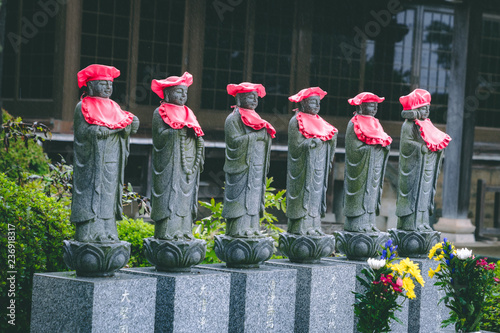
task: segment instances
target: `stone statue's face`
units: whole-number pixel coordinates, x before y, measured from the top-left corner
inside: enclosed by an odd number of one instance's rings
[[[242,93],[237,94],[237,105],[241,107],[247,109],[255,110],[258,105],[258,96],[257,92],[253,91],[254,92]]]
[[[418,112],[420,116],[419,118],[422,119],[427,119],[429,115],[430,111],[430,105],[426,105],[417,109]]]
[[[187,100],[188,87],[184,85],[177,85],[179,86],[175,86],[167,88],[166,88],[164,92],[165,96],[165,101],[172,104],[183,106]]]
[[[361,114],[364,115],[371,116],[375,116],[377,112],[378,108],[378,103],[376,102],[368,102],[366,103],[362,103],[361,106]]]
[[[320,97],[318,96],[310,96],[300,102],[301,106],[302,112],[315,115],[320,111]]]
[[[92,96],[104,98],[108,98],[112,95],[113,91],[113,83],[112,81],[104,80],[94,80],[96,81],[91,81],[87,82],[89,96]]]

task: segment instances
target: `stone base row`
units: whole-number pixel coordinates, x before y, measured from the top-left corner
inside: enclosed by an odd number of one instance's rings
[[[72,272],[34,274],[31,332],[230,332],[357,332],[353,308],[354,298],[352,291],[358,291],[362,289],[356,278],[365,263],[331,258],[322,260],[316,264],[298,264],[285,260],[272,260],[256,269],[227,268],[222,264],[196,266],[191,272],[158,272],[153,267],[124,269],[111,278],[88,278],[78,277]],[[440,323],[447,315],[445,307],[437,305],[440,295],[430,280],[424,288],[416,287],[417,298],[406,303],[404,309],[398,316],[404,324],[393,323],[392,328],[393,332],[440,332]],[[427,260],[414,260],[420,264],[423,274],[431,267],[435,268],[435,263]]]

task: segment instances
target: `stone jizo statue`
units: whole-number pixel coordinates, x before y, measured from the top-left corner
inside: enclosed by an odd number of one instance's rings
[[[298,103],[299,107],[296,113],[289,122],[288,135],[287,193],[287,210],[288,224],[287,233],[280,233],[279,248],[292,262],[307,263],[316,263],[323,257],[331,255],[335,249],[335,240],[333,236],[325,234],[321,229],[321,218],[325,216],[326,210],[326,195],[329,174],[332,166],[336,144],[336,134],[338,130],[318,115],[321,100],[327,93],[318,87],[310,87],[302,90],[289,98],[290,101]]]
[[[385,133],[379,121],[375,117],[379,104],[385,99],[369,92],[364,92],[349,100],[349,104],[356,106],[356,111],[348,125],[345,138],[346,154],[344,185],[345,196],[344,205],[344,213],[346,217],[344,230],[358,232],[379,232],[375,225],[375,219],[379,212],[381,201],[384,177],[390,146],[392,138]]]
[[[192,110],[186,106],[188,87],[194,82],[191,73],[186,72],[181,76],[172,76],[162,80],[152,80],[151,89],[162,99],[159,107],[153,112],[152,129],[153,147],[152,208],[151,217],[155,222],[155,237],[144,239],[145,257],[161,271],[190,271],[192,265],[196,265],[204,259],[206,248],[205,240],[194,239],[192,232],[192,224],[197,214],[199,181],[204,162],[204,147],[203,132]]]
[[[233,112],[226,118],[225,131],[226,155],[224,168],[225,176],[224,208],[221,215],[226,219],[226,233],[215,237],[215,253],[228,267],[241,268],[254,268],[273,255],[273,238],[263,236],[260,230],[260,219],[264,213],[264,206],[266,182],[266,176],[269,169],[271,145],[271,139],[275,137],[276,132],[272,125],[260,117],[255,110],[258,105],[258,97],[265,97],[265,88],[260,84],[245,82],[239,84],[228,84],[227,89],[228,93],[236,98],[236,103]]]
[[[338,249],[346,254],[348,259],[357,260],[364,260],[376,256],[381,244],[388,240],[389,234],[378,230],[375,223],[376,216],[379,215],[385,171],[389,155],[389,151],[392,138],[385,133],[379,121],[375,116],[379,105],[385,99],[369,92],[364,92],[348,100],[349,104],[356,106],[356,110],[348,125],[345,137],[346,154],[344,184],[344,212],[345,218],[344,231],[336,232],[336,237]]]
[[[290,120],[288,131],[287,197],[288,233],[303,235],[313,235],[320,236],[324,235],[321,229],[321,217],[325,217],[326,209],[326,193],[328,185],[328,176],[332,166],[336,143],[336,134],[338,130],[318,115],[320,108],[320,100],[327,94],[320,87],[302,89],[298,94],[289,97],[290,101],[299,103],[298,111]]]
[[[264,198],[266,183],[266,176],[269,168],[270,158],[271,139],[275,137],[276,130],[271,125],[260,117],[255,110],[258,105],[258,97],[265,97],[265,88],[259,84],[243,83],[238,85],[230,84],[227,88],[229,94],[235,96],[236,104],[233,111],[227,118],[225,124],[226,158],[224,169],[226,176],[223,215],[227,220],[227,226],[226,235],[234,237],[261,237],[260,226],[260,220],[264,212]]]
[[[408,95],[400,97],[400,101],[403,107],[402,116],[406,119],[402,127],[401,133],[399,167],[399,186],[397,202],[398,229],[417,231],[432,231],[429,222],[429,215],[433,215],[435,191],[441,163],[444,156],[444,150],[451,140],[450,136],[435,127],[428,117],[430,108],[431,96],[427,90],[417,89]]]
[[[152,80],[152,90],[162,98],[161,105],[154,111],[152,123],[153,137],[153,168],[152,209],[151,218],[156,222],[155,237],[159,239],[193,239],[192,230],[193,219],[196,217],[198,204],[198,191],[200,174],[203,168],[204,158],[204,141],[202,137],[204,134],[192,110],[184,105],[187,100],[187,91],[193,80],[192,75],[186,72],[182,77],[175,76],[162,80]]]
[[[122,206],[121,199],[124,180],[124,170],[129,152],[129,135],[137,132],[139,125],[139,119],[130,112],[123,111],[117,103],[110,99],[113,89],[113,79],[119,76],[120,72],[115,67],[100,65],[91,65],[77,73],[80,87],[87,86],[86,96],[77,104],[74,116],[74,160],[73,189],[71,221],[76,224],[75,240],[82,242],[118,242],[116,221],[122,219]]]
[[[78,84],[80,88],[86,87],[86,91],[77,105],[74,114],[74,140],[73,191],[70,221],[76,224],[75,241],[65,241],[65,261],[70,268],[75,269],[78,275],[89,276],[106,276],[113,275],[114,271],[124,266],[128,261],[130,253],[130,243],[119,242],[116,221],[122,219],[122,186],[124,182],[124,169],[129,153],[129,135],[137,132],[139,125],[139,119],[130,112],[123,111],[117,103],[110,99],[113,89],[112,80],[120,75],[120,71],[116,67],[94,64],[78,72]]]

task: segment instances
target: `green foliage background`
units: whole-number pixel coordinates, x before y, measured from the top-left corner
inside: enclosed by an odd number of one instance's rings
[[[49,172],[47,158],[43,151],[42,147],[34,143],[30,143],[27,148],[22,140],[18,138],[9,140],[9,148],[7,151],[3,143],[6,134],[2,130],[0,133],[0,171],[6,174],[10,178],[19,180],[25,172],[42,175]],[[2,116],[3,124],[9,120],[20,122],[22,118],[14,118],[4,110],[2,110]]]
[[[64,271],[68,269],[63,261],[63,250],[62,246],[63,240],[71,238],[73,234],[73,226],[69,221],[70,211],[68,207],[69,200],[65,199],[59,200],[54,197],[48,197],[43,193],[44,186],[41,181],[30,182],[21,187],[4,174],[0,172],[0,215],[2,219],[0,226],[0,261],[4,266],[0,273],[0,279],[2,319],[0,323],[0,331],[5,332],[14,328],[17,332],[28,332],[31,309],[32,276],[36,272],[45,272]],[[9,326],[5,316],[7,304],[10,298],[7,294],[9,289],[7,284],[8,270],[16,270],[16,289],[15,293],[16,309],[16,327]],[[9,226],[15,230],[16,239],[15,248],[15,269],[7,269],[8,257],[8,241],[7,237]]]
[[[119,239],[131,243],[131,256],[128,265],[130,267],[146,267],[151,265],[145,257],[143,249],[143,239],[151,237],[154,235],[154,225],[143,221],[143,219],[132,219],[125,216],[123,220],[118,222],[117,224]]]

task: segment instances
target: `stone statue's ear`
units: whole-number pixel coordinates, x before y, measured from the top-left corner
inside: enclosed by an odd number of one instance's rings
[[[236,94],[235,98],[236,104],[237,106],[241,106],[240,98],[240,94]]]
[[[87,82],[87,92],[88,96],[93,96],[93,83],[91,82]]]
[[[164,98],[165,102],[167,102],[168,104],[170,96],[169,95],[169,89],[167,88],[165,88],[163,92],[164,92]]]
[[[305,100],[302,100],[299,102],[298,109],[301,113],[302,112],[304,111],[304,106]]]
[[[356,113],[361,114],[362,114],[363,108],[362,104],[358,105],[356,107]]]

